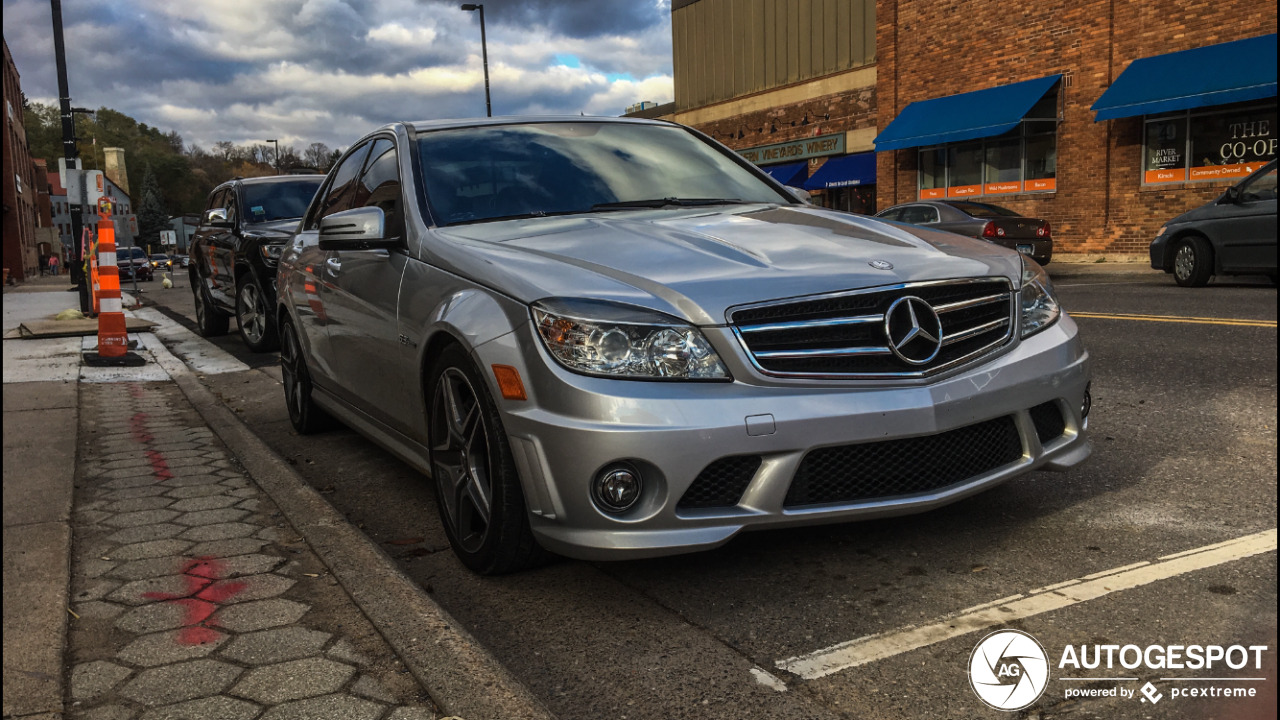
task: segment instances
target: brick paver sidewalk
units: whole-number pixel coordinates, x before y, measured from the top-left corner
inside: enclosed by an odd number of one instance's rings
[[[71,612],[67,655],[70,671],[68,716],[73,720],[278,720],[287,719],[414,720],[437,717],[429,698],[297,533],[231,457],[174,384],[170,383],[81,384],[80,442],[74,503]]]

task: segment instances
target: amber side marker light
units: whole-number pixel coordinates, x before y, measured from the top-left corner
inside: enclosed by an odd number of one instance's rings
[[[524,401],[528,399],[517,369],[511,366],[494,364],[492,369],[502,395],[504,399]]]

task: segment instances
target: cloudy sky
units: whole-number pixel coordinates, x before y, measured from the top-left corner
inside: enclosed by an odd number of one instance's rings
[[[76,107],[110,107],[208,149],[220,139],[240,144],[272,137],[301,149],[315,140],[342,149],[365,132],[388,121],[483,116],[485,111],[478,13],[460,11],[459,3],[428,0],[216,0],[201,2],[165,0],[62,0],[70,92]],[[493,114],[556,114],[616,115],[640,99],[664,103],[673,99],[669,0],[488,0],[485,5]],[[3,0],[4,34],[20,74],[23,92],[33,100],[54,104],[58,95],[49,0]]]

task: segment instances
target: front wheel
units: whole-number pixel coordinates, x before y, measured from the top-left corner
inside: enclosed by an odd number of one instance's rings
[[[1179,286],[1188,287],[1201,287],[1207,284],[1213,272],[1213,262],[1212,249],[1206,238],[1199,236],[1191,236],[1182,240],[1176,248],[1174,258],[1174,278]]]
[[[236,313],[239,332],[244,343],[252,352],[265,352],[277,349],[279,345],[276,326],[267,306],[263,291],[256,278],[250,274],[246,276],[237,289],[236,304]]]
[[[547,555],[532,535],[516,468],[496,407],[475,367],[459,345],[447,347],[431,369],[428,427],[433,481],[440,517],[455,553],[468,568],[482,575],[497,575],[531,567],[543,561]]]
[[[309,435],[328,428],[332,423],[331,417],[314,403],[312,396],[313,387],[302,351],[299,339],[291,321],[283,320],[280,329],[280,356],[284,391],[290,422],[296,431],[302,435]]]

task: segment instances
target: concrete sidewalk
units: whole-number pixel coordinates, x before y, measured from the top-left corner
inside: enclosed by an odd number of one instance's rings
[[[97,720],[351,718],[406,720],[453,715],[467,718],[550,717],[536,701],[376,548],[240,424],[153,335],[136,336],[148,364],[141,368],[82,368],[79,353],[96,344],[94,337],[4,341],[4,717]],[[4,330],[78,304],[65,278],[47,278],[4,293]]]

